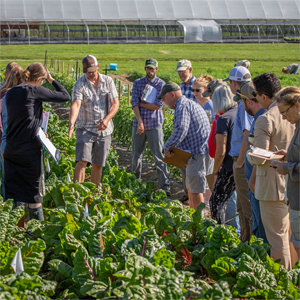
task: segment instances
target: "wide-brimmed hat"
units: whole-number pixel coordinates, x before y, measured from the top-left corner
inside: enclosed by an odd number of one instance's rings
[[[221,85],[226,85],[226,83],[221,79],[217,79],[210,81],[206,88],[206,92],[205,90],[202,94],[203,97],[210,97],[213,93],[216,88]]]

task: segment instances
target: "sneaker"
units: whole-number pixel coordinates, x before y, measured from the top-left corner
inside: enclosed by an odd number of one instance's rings
[[[178,200],[181,201],[183,203],[187,201],[189,199],[188,196],[189,195],[185,195],[183,196]]]
[[[170,189],[163,190],[166,192],[167,197],[170,197],[171,196],[171,192]]]

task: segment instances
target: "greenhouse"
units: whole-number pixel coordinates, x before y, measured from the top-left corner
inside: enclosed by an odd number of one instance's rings
[[[293,40],[299,39],[300,33],[300,2],[296,0],[189,0],[182,1],[172,0],[55,0],[1,0],[0,8],[1,44],[29,43],[182,43],[217,42],[241,42],[282,41],[284,37]]]

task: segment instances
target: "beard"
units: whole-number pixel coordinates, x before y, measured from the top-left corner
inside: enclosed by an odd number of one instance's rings
[[[149,73],[151,74],[146,74],[147,79],[152,80],[155,76],[155,74],[153,74]]]

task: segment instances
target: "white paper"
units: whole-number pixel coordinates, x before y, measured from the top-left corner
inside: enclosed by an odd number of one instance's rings
[[[61,157],[59,152],[52,143],[46,136],[42,129],[40,127],[37,134],[37,136],[40,141],[45,147],[57,164],[60,161]]]
[[[11,263],[11,266],[14,270],[17,275],[21,274],[24,270],[24,268],[22,258],[21,250],[19,247],[19,249],[16,253]]]
[[[262,149],[258,148],[254,148],[252,153],[255,154],[266,157],[266,158],[270,158],[270,157],[274,156],[274,152],[269,151]]]
[[[149,103],[154,103],[156,99],[157,95],[157,89],[152,86],[149,85],[147,91],[147,93],[146,93],[144,101],[148,102]]]
[[[70,177],[69,172],[67,172],[67,182],[71,182],[71,178]]]
[[[84,217],[85,218],[87,218],[89,215],[87,203],[85,204]]]
[[[149,259],[153,258],[155,250],[155,248],[153,244],[151,251]]]
[[[47,132],[48,122],[50,113],[48,112],[43,112],[43,121],[41,126],[42,128],[45,133]]]

